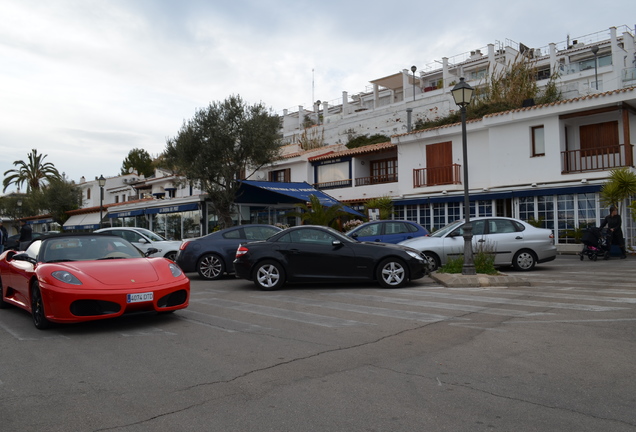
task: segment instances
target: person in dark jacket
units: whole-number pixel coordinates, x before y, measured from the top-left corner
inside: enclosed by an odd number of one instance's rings
[[[622,253],[621,258],[622,259],[626,258],[626,253],[623,234],[622,229],[622,220],[615,206],[610,206],[610,214],[604,218],[603,222],[601,223],[600,228],[607,226],[611,234],[611,244],[618,245]]]
[[[0,253],[4,252],[5,245],[8,239],[8,233],[6,229],[3,225],[3,222],[0,218]]]
[[[20,220],[21,229],[20,230],[19,245],[19,249],[22,251],[26,250],[26,249],[32,240],[32,228],[24,220]]]

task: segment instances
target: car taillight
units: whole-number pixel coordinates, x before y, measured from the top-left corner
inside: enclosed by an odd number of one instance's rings
[[[236,258],[237,258],[247,253],[248,252],[248,248],[244,246],[240,245],[237,249],[236,254]]]
[[[186,247],[189,243],[189,241],[183,241],[179,248],[181,251],[185,250]]]

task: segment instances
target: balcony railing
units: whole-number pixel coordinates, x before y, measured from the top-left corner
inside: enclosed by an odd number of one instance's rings
[[[457,184],[461,184],[460,171],[461,165],[457,164],[453,164],[449,166],[436,167],[417,169],[413,170],[413,181],[414,187],[422,187],[438,185]]]
[[[332,189],[350,187],[352,186],[352,180],[350,179],[344,179],[342,180],[327,182],[314,183],[313,186],[317,189],[321,190],[328,189]]]
[[[387,183],[398,182],[398,173],[393,173],[391,174],[378,175],[367,177],[361,177],[355,179],[355,186],[362,186],[378,184]]]
[[[562,156],[562,173],[572,173],[590,171],[601,171],[616,168],[630,166],[633,164],[633,144],[618,144],[618,145],[594,148],[571,150],[561,152]]]

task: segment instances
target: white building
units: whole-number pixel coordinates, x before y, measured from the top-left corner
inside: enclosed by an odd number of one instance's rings
[[[541,87],[554,72],[561,73],[558,82],[564,100],[553,104],[535,105],[529,100],[524,108],[490,115],[468,122],[468,157],[471,215],[506,215],[528,220],[541,220],[544,226],[554,229],[560,249],[568,249],[574,228],[598,224],[606,213],[599,203],[598,191],[612,169],[622,167],[634,168],[632,131],[636,126],[636,56],[634,32],[629,28],[611,29],[537,49],[510,42],[505,47],[492,44],[466,55],[442,59],[440,69],[426,68],[416,76],[407,70],[371,82],[373,88],[350,99],[345,92],[340,104],[317,103],[312,111],[284,112],[284,138],[288,145],[282,159],[258,174],[263,179],[275,181],[307,182],[354,207],[372,198],[388,196],[393,198],[397,217],[417,221],[431,230],[463,217],[464,189],[461,126],[457,124],[412,132],[408,119],[433,119],[456,109],[449,90],[463,76],[473,88],[483,84],[494,71],[504,67],[521,53],[534,59],[538,70],[537,83]],[[391,135],[391,142],[348,150],[344,146],[352,136],[382,134]],[[309,139],[323,139],[325,146],[305,152],[298,149],[298,143]],[[626,212],[623,216],[628,243],[633,244],[634,231],[630,217]],[[307,119],[316,124],[307,129]]]

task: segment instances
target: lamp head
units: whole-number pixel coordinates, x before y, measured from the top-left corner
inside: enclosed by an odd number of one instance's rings
[[[451,91],[453,97],[455,102],[458,106],[463,107],[467,106],[471,102],[474,92],[474,90],[468,83],[467,84],[462,76],[459,83],[455,85]]]

